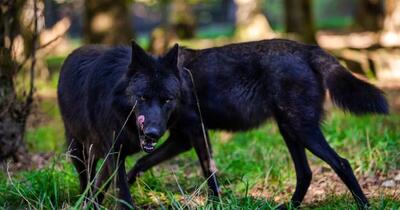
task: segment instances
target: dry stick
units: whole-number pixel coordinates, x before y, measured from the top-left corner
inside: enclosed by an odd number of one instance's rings
[[[53,39],[42,45],[36,48],[36,50],[39,50],[45,48],[53,43],[63,36],[63,34],[61,35],[59,35]],[[22,68],[31,57],[31,55],[30,55],[26,57],[25,58],[19,65],[18,64],[17,70],[23,69]]]
[[[115,143],[121,134],[128,121],[134,110],[137,104],[137,100],[135,100],[135,103],[132,108],[125,121],[122,126],[122,127],[119,132],[115,139],[114,138],[114,142],[113,144]]]
[[[88,151],[88,162],[86,172],[87,170],[87,180],[91,181],[92,168],[94,164],[94,159],[95,155],[94,154],[91,156],[93,145],[94,144],[90,144]],[[93,194],[92,189],[89,184],[86,186],[90,188],[89,191],[90,194]],[[96,166],[94,166],[94,170],[96,170]],[[85,159],[85,156],[84,157]]]
[[[9,163],[7,163],[7,174],[10,184],[14,187],[18,194],[19,195],[27,202],[28,206],[35,208],[31,203],[28,198],[26,198],[20,190],[18,186],[15,185],[12,179],[11,172],[10,174],[9,167]]]
[[[111,146],[109,151],[104,159],[103,163],[101,165],[99,170],[101,170],[105,163],[112,151],[115,145],[115,143],[118,139],[127,123],[135,108],[137,104],[137,100],[136,99],[135,103],[132,108],[130,112],[126,118],[126,119],[123,124],[118,134],[114,139],[112,146]],[[110,180],[111,182],[111,178],[115,176],[116,172],[115,170],[111,175],[109,179],[106,180],[105,184],[107,184]],[[102,186],[98,192],[94,195],[96,196],[103,190],[105,186]],[[96,173],[95,177],[92,181],[91,183],[92,185],[95,179],[96,179],[99,174],[100,173]],[[114,153],[115,152],[111,153],[114,154]]]
[[[211,162],[212,158],[211,151],[208,144],[208,140],[204,123],[200,105],[199,99],[196,86],[192,72],[187,68],[185,67],[183,67],[185,71],[187,71],[190,76],[191,81],[193,86],[193,93],[195,97],[197,107],[200,119],[202,129],[203,137],[206,147],[207,152]],[[213,171],[211,175],[208,177],[206,181],[208,181],[208,179],[215,175],[216,171]],[[222,198],[219,198],[220,202],[222,202],[221,199]],[[193,197],[195,194],[194,194],[190,197]],[[196,193],[196,191],[194,192]]]
[[[211,159],[211,152],[209,148],[207,135],[206,133],[205,126],[204,124],[201,110],[198,96],[196,87],[193,76],[191,72],[188,68],[184,67],[184,70],[188,72],[190,76],[193,87],[193,93],[195,97],[197,107],[199,114],[201,125],[203,135],[203,139],[204,139],[207,151],[208,154]]]
[[[65,34],[61,34],[59,35],[58,35],[54,38],[46,43],[38,47],[38,49],[42,49],[45,48],[53,43],[63,36]]]
[[[186,197],[184,192],[183,189],[182,189],[180,184],[179,183],[175,173],[172,167],[170,167],[171,172],[172,170],[173,176],[174,178],[176,183],[178,186],[179,190],[183,197]]]

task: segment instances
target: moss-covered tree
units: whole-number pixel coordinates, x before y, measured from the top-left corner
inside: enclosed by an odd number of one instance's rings
[[[34,86],[35,52],[37,48],[38,26],[38,4],[37,0],[30,1],[26,7],[27,1],[23,0],[0,1],[1,14],[0,15],[1,24],[0,22],[0,161],[3,161],[10,157],[14,157],[14,160],[18,160],[21,155],[25,150],[24,141],[23,141],[25,132],[26,122],[32,106]],[[22,71],[24,61],[32,61],[28,68],[29,84],[24,86],[26,89],[17,88],[17,75],[25,75]],[[16,46],[16,40],[25,34],[24,39],[24,43],[30,47],[25,47],[25,52],[23,56],[23,63],[17,61],[15,54]],[[23,10],[30,10],[28,14],[31,14],[30,23],[22,22]],[[31,32],[29,36],[25,36],[28,30]]]

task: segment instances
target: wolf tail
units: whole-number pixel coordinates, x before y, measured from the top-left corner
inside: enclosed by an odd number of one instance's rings
[[[310,52],[310,63],[311,67],[322,75],[325,87],[329,90],[330,96],[334,104],[343,109],[359,115],[369,113],[388,114],[388,103],[384,95],[383,91],[369,83],[359,79],[354,76],[344,67],[339,63],[337,59],[320,48],[318,47],[313,47]]]

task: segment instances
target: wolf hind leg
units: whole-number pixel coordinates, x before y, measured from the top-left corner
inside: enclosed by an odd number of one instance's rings
[[[281,92],[276,93],[279,97],[276,101],[275,113],[278,123],[280,119],[283,119],[290,129],[290,133],[295,136],[297,144],[301,145],[328,164],[342,180],[351,192],[357,203],[362,208],[368,206],[368,201],[361,189],[350,165],[348,161],[339,156],[329,145],[324,136],[320,128],[320,122],[324,93],[321,89],[320,85],[315,78],[305,78],[304,82],[295,80]],[[303,190],[299,191],[299,193],[295,194],[299,198],[303,195]]]
[[[291,199],[291,205],[295,208],[299,207],[305,196],[307,192],[311,182],[312,177],[312,173],[308,163],[305,148],[298,140],[290,126],[290,125],[286,124],[283,119],[277,119],[280,132],[283,137],[289,151],[294,164],[295,169],[296,173],[296,186],[295,191]],[[283,208],[284,205],[280,207]]]
[[[330,165],[335,172],[341,179],[349,189],[357,203],[359,208],[362,209],[367,208],[369,205],[368,201],[361,188],[358,182],[348,161],[337,154],[329,145],[325,139],[318,125],[313,126],[305,128],[303,132],[299,132],[299,136],[301,136],[301,141],[305,146],[309,150],[315,155]]]

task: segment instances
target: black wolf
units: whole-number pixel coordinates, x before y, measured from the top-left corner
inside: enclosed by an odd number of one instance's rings
[[[218,186],[215,176],[215,166],[207,149],[209,142],[205,141],[201,130],[201,113],[206,129],[241,131],[251,129],[260,125],[270,117],[275,118],[293,160],[297,176],[297,185],[291,201],[295,207],[299,206],[305,195],[310,184],[312,174],[308,164],[305,149],[307,149],[330,165],[348,187],[361,208],[368,206],[368,202],[359,185],[347,160],[339,156],[327,143],[321,131],[320,126],[326,89],[329,90],[332,101],[339,107],[356,114],[375,113],[388,114],[388,105],[382,91],[368,83],[356,78],[348,71],[333,57],[317,46],[301,44],[293,41],[277,39],[227,45],[227,46],[198,50],[181,48],[178,61],[179,77],[183,88],[190,100],[186,99],[186,105],[181,106],[179,119],[170,129],[171,134],[167,142],[154,152],[140,159],[132,170],[128,173],[129,182],[133,183],[137,175],[160,162],[187,150],[193,145],[197,153],[205,176],[214,195],[219,195]],[[200,112],[196,105],[198,101],[200,106]]]
[[[106,155],[109,150],[120,153],[112,155],[96,182],[101,183],[107,178],[113,169],[117,168],[117,183],[121,199],[132,205],[127,182],[133,183],[137,175],[160,162],[188,150],[193,147],[197,154],[205,176],[214,195],[219,196],[219,191],[207,133],[203,129],[217,129],[234,131],[251,129],[260,125],[269,117],[275,118],[294,161],[297,177],[297,186],[291,201],[296,207],[300,204],[310,184],[311,174],[305,154],[306,148],[329,164],[346,184],[361,207],[369,204],[356,180],[348,161],[338,156],[325,140],[319,127],[321,119],[325,89],[329,90],[332,99],[338,106],[357,114],[372,113],[388,113],[387,103],[380,90],[369,84],[356,78],[339,64],[337,60],[316,46],[311,46],[285,40],[266,40],[264,41],[236,44],[202,50],[178,49],[177,45],[164,56],[159,58],[148,55],[133,42],[131,50],[124,48],[107,49],[96,47],[85,47],[77,50],[65,61],[60,77],[59,90],[59,101],[65,125],[67,138],[72,148],[73,161],[80,175],[81,188],[85,189],[88,181],[94,177],[93,172],[89,173],[86,162],[95,162]],[[126,177],[123,161],[127,155],[137,152],[141,149],[152,153],[140,159]],[[155,143],[167,129],[171,132],[168,140],[153,152]],[[101,202],[102,194],[97,199]]]
[[[58,88],[58,100],[65,127],[66,138],[69,146],[73,163],[78,172],[82,192],[91,188],[92,195],[98,195],[95,202],[100,204],[104,197],[103,192],[98,190],[102,187],[108,188],[109,184],[108,180],[115,171],[119,196],[127,205],[122,204],[123,208],[134,207],[129,190],[124,163],[126,156],[143,150],[149,152],[154,149],[155,143],[176,118],[178,107],[181,103],[181,86],[178,77],[177,61],[178,45],[163,57],[154,57],[147,55],[138,45],[134,44],[132,50],[126,47],[108,48],[97,46],[88,46],[77,49],[67,58],[61,70]],[[96,177],[96,164],[100,158],[104,158],[106,162]],[[92,181],[96,183],[89,188],[88,184]]]

